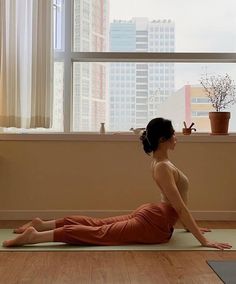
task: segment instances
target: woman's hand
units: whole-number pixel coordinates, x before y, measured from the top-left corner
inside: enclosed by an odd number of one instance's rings
[[[222,250],[227,249],[231,249],[232,247],[233,246],[227,243],[223,243],[212,241],[205,240],[207,241],[203,244],[201,244],[205,247],[216,248]]]
[[[211,232],[211,229],[205,228],[200,228],[199,226],[199,229],[201,232],[203,234],[207,232]],[[191,232],[186,228],[185,228],[186,232]]]
[[[200,227],[199,229],[201,232],[203,234],[207,232],[211,232],[211,229],[206,228],[202,228]]]

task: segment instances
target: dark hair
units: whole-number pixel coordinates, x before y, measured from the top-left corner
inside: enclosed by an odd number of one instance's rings
[[[140,137],[140,139],[142,142],[144,151],[148,154],[157,150],[160,143],[169,140],[173,135],[175,131],[170,120],[162,118],[155,118],[150,121],[146,127],[146,128],[142,133]]]

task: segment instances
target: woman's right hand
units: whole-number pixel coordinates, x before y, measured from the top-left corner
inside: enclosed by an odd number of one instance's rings
[[[232,247],[233,246],[227,243],[224,243],[212,241],[205,240],[207,241],[203,244],[201,244],[205,247],[216,248],[222,250],[227,249],[231,249]]]

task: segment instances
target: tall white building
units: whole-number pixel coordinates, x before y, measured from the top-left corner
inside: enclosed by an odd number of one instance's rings
[[[73,131],[98,131],[100,126],[100,122],[104,122],[106,117],[107,84],[106,75],[106,65],[101,63],[74,63],[73,70]],[[73,50],[78,52],[79,51],[89,52],[90,51],[98,52],[103,51],[107,51],[108,47],[109,10],[109,0],[74,0],[74,29]]]
[[[174,63],[111,63],[109,75],[109,122],[110,130],[127,130],[131,127],[144,127],[150,119],[158,115],[157,110],[157,106],[164,102],[168,97],[174,93]],[[175,49],[175,24],[170,20],[164,20],[150,21],[146,18],[134,18],[129,21],[114,20],[110,26],[110,51],[123,52],[173,52]]]

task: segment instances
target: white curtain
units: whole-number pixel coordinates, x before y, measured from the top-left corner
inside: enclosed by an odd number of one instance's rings
[[[42,127],[47,128],[51,127],[52,117],[53,91],[52,89],[53,83],[53,27],[52,0],[0,0],[0,127],[12,127],[31,128]]]

